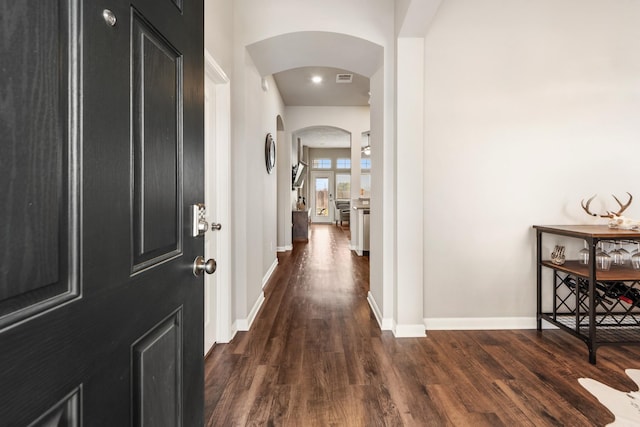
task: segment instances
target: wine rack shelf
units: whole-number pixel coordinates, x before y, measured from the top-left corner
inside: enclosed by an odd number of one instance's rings
[[[596,364],[596,349],[602,345],[619,345],[640,344],[640,270],[634,270],[629,265],[613,266],[607,271],[597,270],[593,262],[596,252],[596,247],[600,241],[640,241],[640,232],[633,230],[620,230],[598,225],[570,225],[568,226],[535,226],[537,239],[537,329],[541,332],[543,319],[582,340],[587,344],[590,363]],[[570,260],[559,266],[543,258],[543,238],[546,234],[581,239],[587,242],[590,263],[582,266],[578,261]],[[543,286],[543,268],[552,270],[553,287]],[[553,300],[551,311],[543,309],[543,301]],[[544,294],[552,289],[552,296]]]

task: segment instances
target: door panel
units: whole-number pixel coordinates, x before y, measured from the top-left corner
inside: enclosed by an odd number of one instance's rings
[[[142,426],[162,426],[173,427],[181,424],[182,416],[182,400],[180,383],[182,379],[182,324],[181,320],[182,312],[178,311],[157,325],[132,347],[133,365],[133,385],[132,389],[134,401],[134,424]]]
[[[203,253],[203,239],[190,237],[189,206],[203,201],[203,1],[111,0],[107,3],[72,0],[0,0],[3,26],[0,54],[9,59],[0,68],[0,189],[6,200],[0,211],[0,425],[190,426],[203,424],[203,280],[191,274],[193,259]],[[107,6],[118,20],[111,26],[103,17]]]
[[[77,427],[81,425],[80,406],[80,389],[77,389],[65,397],[53,407],[28,427],[53,427],[51,426]]]
[[[182,101],[182,59],[179,53],[153,29],[149,26],[139,14],[133,11],[132,37],[133,99],[134,171],[135,181],[133,186],[134,212],[133,226],[134,234],[134,272],[180,253],[181,245],[179,229],[182,221],[180,208],[182,165],[181,157],[182,145],[182,118],[180,112]]]
[[[76,101],[77,93],[68,86],[67,79],[73,76],[74,69],[69,66],[69,58],[76,52],[69,29],[77,27],[71,7],[64,1],[50,1],[42,5],[36,2],[10,2],[2,8],[5,21],[12,23],[6,27],[0,56],[16,60],[4,60],[0,72],[0,133],[3,137],[0,146],[0,194],[4,195],[0,209],[0,242],[4,243],[0,251],[0,328],[40,313],[76,296],[78,292],[76,258],[78,241],[71,232],[77,218],[77,202],[69,197],[69,190],[77,187],[77,176],[74,172],[77,147],[72,137],[75,128],[67,129],[67,123],[74,123],[71,105]],[[38,52],[38,55],[21,53],[22,47],[27,52]],[[42,64],[53,64],[49,68]]]

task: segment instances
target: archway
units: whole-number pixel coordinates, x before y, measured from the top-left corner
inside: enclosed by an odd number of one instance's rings
[[[281,34],[250,42],[244,46],[251,62],[250,68],[255,67],[257,73],[264,79],[278,72],[294,68],[317,66],[333,67],[351,71],[370,78],[371,95],[368,119],[369,126],[359,129],[357,135],[369,128],[372,151],[371,161],[374,166],[371,178],[371,288],[369,299],[376,316],[383,329],[389,329],[392,323],[393,313],[395,267],[394,210],[394,182],[395,158],[393,143],[393,119],[391,101],[393,94],[392,81],[393,71],[388,62],[391,58],[383,46],[365,39],[347,34],[327,31],[299,31]],[[291,132],[285,131],[286,144],[281,145],[280,155],[292,159]],[[279,165],[280,173],[291,172],[293,161],[288,165]],[[284,214],[281,209],[278,221],[290,221],[290,212]],[[304,126],[295,126],[287,115],[287,129],[296,129]],[[316,122],[307,125],[321,124]]]
[[[323,66],[339,68],[352,71],[370,78],[380,69],[383,63],[383,47],[364,39],[346,34],[318,31],[304,31],[284,34],[268,38],[251,44],[246,47],[257,69],[262,76],[270,75],[285,70],[308,66]]]

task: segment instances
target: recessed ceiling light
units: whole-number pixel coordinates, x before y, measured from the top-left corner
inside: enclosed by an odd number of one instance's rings
[[[311,79],[313,83],[317,84],[321,83],[323,79],[322,77],[318,75],[313,75]]]

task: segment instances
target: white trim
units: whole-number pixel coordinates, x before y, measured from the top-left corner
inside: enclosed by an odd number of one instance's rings
[[[367,300],[376,319],[381,329],[383,329],[382,326],[382,315],[380,310],[371,292],[369,291],[367,295]]]
[[[427,330],[499,330],[536,329],[536,317],[496,317],[494,318],[428,318],[424,319],[424,325]]]
[[[226,84],[230,82],[230,80],[224,71],[215,60],[211,54],[205,48],[204,52],[205,68],[205,72],[208,76],[212,78],[216,84]]]
[[[233,322],[231,328],[230,338],[229,342],[235,337],[238,331],[238,322],[237,320]]]
[[[392,319],[386,319],[382,318],[382,314],[371,292],[368,292],[367,299],[374,315],[376,319],[381,330],[394,330]]]
[[[276,247],[277,252],[285,252],[293,250],[293,245],[287,245],[283,247],[278,246],[277,249]]]
[[[278,259],[276,258],[264,276],[262,280],[262,288],[264,289],[270,278],[274,272],[278,265]]]
[[[393,329],[394,337],[398,338],[415,337],[426,337],[425,325],[421,324],[395,324]]]
[[[232,260],[229,254],[231,254],[231,241],[232,221],[230,207],[231,188],[230,183],[230,155],[231,100],[229,79],[223,70],[209,52],[205,49],[204,53],[205,71],[205,83],[213,84],[215,108],[215,158],[214,165],[216,188],[214,193],[216,209],[215,218],[208,217],[208,221],[222,224],[223,228],[219,231],[208,231],[217,233],[216,238],[216,250],[218,265],[216,273],[216,298],[217,302],[216,313],[216,343],[227,343],[234,337],[237,331],[236,324],[232,320],[232,302],[231,279]]]
[[[204,188],[204,198],[202,202],[206,205],[209,212],[215,212],[216,205],[215,194],[215,178],[214,167],[206,167],[215,163],[215,152],[216,148],[215,133],[215,119],[214,115],[215,109],[215,84],[209,77],[205,75],[204,90],[204,158],[203,162],[204,170],[203,180]],[[206,355],[218,340],[218,330],[217,326],[218,316],[217,312],[218,308],[218,289],[216,285],[218,274],[206,274],[204,278],[204,354]],[[218,263],[221,261],[217,254],[217,235],[213,233],[204,233],[204,251],[203,256],[207,259],[216,259]]]
[[[249,314],[246,319],[237,319],[235,323],[238,331],[249,331],[251,326],[253,323],[261,307],[265,300],[264,294],[265,293],[261,292],[257,300]]]

